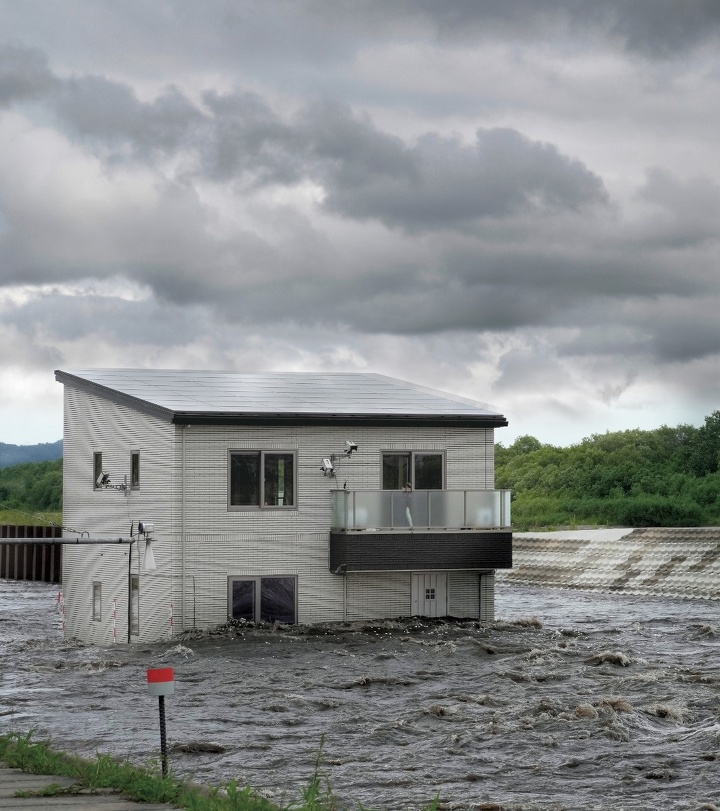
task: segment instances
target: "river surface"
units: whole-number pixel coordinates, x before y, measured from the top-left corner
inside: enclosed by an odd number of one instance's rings
[[[418,809],[440,796],[442,807],[526,811],[537,809],[688,809],[698,811],[720,810],[720,603],[498,585],[495,623],[400,620],[293,628],[232,627],[218,633],[185,635],[165,644],[100,648],[62,641],[54,586],[0,580],[0,732],[37,730],[36,735],[77,754],[109,753],[142,764],[157,760],[159,747],[158,700],[147,695],[145,668],[174,667],[177,692],[166,700],[170,766],[178,775],[214,785],[236,779],[283,803],[295,801],[310,779],[318,759],[341,808]]]

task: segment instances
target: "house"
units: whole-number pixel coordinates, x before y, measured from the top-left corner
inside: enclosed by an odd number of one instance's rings
[[[500,412],[466,399],[376,374],[239,374],[227,372],[111,369],[55,372],[64,389],[64,513],[65,539],[79,541],[64,546],[63,583],[66,635],[96,644],[161,641],[185,629],[210,627],[234,619],[305,623],[416,615],[493,618],[494,570],[511,567],[510,492],[494,490],[494,429],[508,424]]]

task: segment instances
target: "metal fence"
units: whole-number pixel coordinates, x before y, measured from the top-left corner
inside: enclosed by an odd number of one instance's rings
[[[56,539],[62,537],[62,528],[54,526],[35,526],[2,524],[0,528],[0,579],[39,581],[57,583],[62,582],[62,546],[55,543],[38,543],[37,539]],[[21,539],[34,539],[32,543],[23,543]]]

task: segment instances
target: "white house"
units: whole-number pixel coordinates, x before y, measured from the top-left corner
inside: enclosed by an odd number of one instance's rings
[[[508,424],[503,416],[488,407],[463,398],[375,374],[240,374],[225,372],[108,369],[55,372],[64,389],[64,509],[65,539],[82,542],[64,546],[63,575],[66,635],[93,643],[166,640],[182,630],[223,624],[229,618],[297,623],[418,615],[475,617],[493,619],[494,569],[511,567],[510,493],[494,490],[494,428]]]

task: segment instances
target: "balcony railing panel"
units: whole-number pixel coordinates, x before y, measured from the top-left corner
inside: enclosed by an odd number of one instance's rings
[[[420,490],[407,493],[396,491],[368,490],[339,490],[332,492],[332,527],[337,530],[362,530],[463,529],[510,528],[510,490]]]

